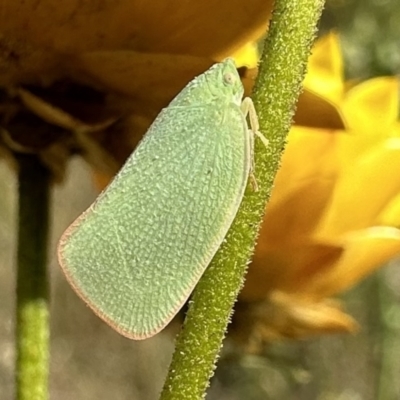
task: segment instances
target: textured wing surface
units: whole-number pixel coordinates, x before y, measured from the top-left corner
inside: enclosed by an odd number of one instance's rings
[[[188,297],[226,235],[242,199],[250,168],[250,143],[246,122],[238,106],[231,104],[220,110],[221,104],[199,107],[170,107],[162,111],[137,149],[128,160],[114,180],[91,207],[76,220],[62,237],[60,248],[60,260],[67,277],[79,294],[98,315],[124,335],[136,339],[142,339],[153,335],[163,328],[174,316]]]

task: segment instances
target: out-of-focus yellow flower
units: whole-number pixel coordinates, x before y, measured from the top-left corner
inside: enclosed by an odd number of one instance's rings
[[[309,127],[303,114],[303,126],[295,125],[291,130],[288,143],[267,210],[255,253],[233,322],[233,333],[255,349],[260,343],[282,337],[298,337],[326,332],[355,331],[357,323],[341,310],[339,303],[329,297],[345,290],[392,258],[400,253],[400,180],[400,126],[398,122],[398,79],[390,77],[371,79],[346,91],[342,76],[342,64],[337,35],[331,34],[317,42],[310,60],[305,86],[308,92],[315,94],[319,102],[323,99],[336,109],[343,119],[345,129],[339,130]],[[307,118],[313,119],[316,111],[309,106]]]
[[[221,0],[217,2],[179,2],[168,0],[117,0],[109,2],[69,0],[61,2],[57,0],[25,1],[3,0],[1,4],[0,23],[0,79],[2,128],[0,136],[0,150],[35,152],[60,178],[70,151],[80,151],[96,170],[112,176],[131,152],[157,114],[192,78],[205,70],[213,63],[234,54],[245,64],[256,62],[247,44],[257,39],[266,29],[273,0]]]

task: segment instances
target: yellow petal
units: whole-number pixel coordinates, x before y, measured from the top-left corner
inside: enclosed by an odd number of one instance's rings
[[[180,2],[178,7],[174,0],[122,0],[107,2],[72,0],[61,2],[57,0],[41,0],[39,4],[34,0],[19,2],[12,0],[3,0],[1,4],[0,24],[3,34],[2,44],[6,47],[0,56],[0,63],[3,67],[0,76],[0,84],[18,83],[22,79],[26,82],[43,82],[43,74],[48,79],[54,79],[63,75],[68,69],[68,60],[64,56],[93,51],[125,50],[135,50],[143,53],[147,52],[189,55],[203,57],[218,61],[230,55],[252,40],[256,40],[266,29],[272,5],[272,0],[249,0],[245,3],[241,0],[222,0],[217,2],[197,1]],[[13,59],[19,59],[17,64]]]
[[[309,234],[314,228],[323,214],[330,198],[337,179],[337,157],[335,145],[335,135],[332,131],[313,129],[308,129],[300,127],[293,127],[289,135],[288,144],[282,160],[282,164],[275,179],[275,183],[270,202],[267,207],[265,219],[265,229],[271,230],[270,234],[265,233],[266,240],[277,240],[292,241]]]
[[[337,105],[322,95],[306,88],[301,94],[298,102],[296,112],[294,119],[295,124],[300,125],[317,128],[321,128],[337,130],[344,129],[345,127],[345,123],[340,110]]]
[[[377,217],[377,222],[382,225],[400,227],[400,194],[393,197],[388,203],[382,212]]]
[[[280,290],[289,293],[301,293],[306,294],[305,290],[314,276],[322,273],[326,270],[333,268],[340,257],[343,249],[339,246],[329,244],[305,242],[301,242],[290,244],[283,243],[274,247],[269,245],[269,242],[264,240],[263,231],[261,231],[260,240],[257,245],[253,259],[248,271],[244,287],[240,295],[240,299],[246,301],[257,301],[269,298],[271,292],[275,290]]]
[[[107,51],[84,53],[72,59],[72,67],[76,78],[85,76],[96,84],[101,85],[104,90],[111,91],[135,98],[141,100],[151,98],[155,104],[161,98],[162,102],[169,101],[174,96],[195,76],[203,72],[213,64],[213,59],[182,55],[139,53],[134,51],[125,50],[121,51]]]
[[[400,190],[400,175],[395,172],[400,170],[400,139],[392,139],[384,142],[363,156],[349,161],[350,165],[345,169],[338,180],[332,200],[325,216],[316,235],[321,238],[333,238],[345,232],[365,228],[372,225],[376,225],[378,216],[383,210],[392,197],[398,194]],[[342,139],[351,140],[351,137],[343,137]]]
[[[379,139],[387,137],[387,131],[389,127],[397,121],[399,109],[399,86],[397,77],[382,77],[371,79],[356,86],[348,92],[341,108],[345,119],[350,129],[352,129],[367,137],[371,136],[372,144],[376,143]]]
[[[354,333],[358,329],[358,325],[354,319],[341,310],[340,304],[329,299],[319,302],[313,302],[298,296],[276,291],[271,294],[269,299],[262,302],[244,303],[237,304],[229,332],[231,336],[245,347],[248,352],[260,352],[264,343],[285,338],[301,338],[317,334],[348,332]]]
[[[350,232],[342,237],[337,244],[342,246],[344,249],[343,253],[334,268],[325,271],[318,276],[315,274],[314,281],[310,280],[310,284],[306,291],[309,293],[314,293],[314,296],[322,298],[342,291],[349,288],[363,278],[380,267],[392,258],[400,253],[400,230],[392,227],[371,227],[364,230]]]
[[[305,299],[300,296],[292,295],[281,292],[274,292],[271,296],[271,302],[275,304],[283,310],[291,322],[286,328],[285,336],[296,337],[303,336],[307,334],[327,332],[338,332],[342,331],[355,332],[357,325],[354,320],[340,309],[339,302],[328,299],[320,302],[315,302]]]
[[[341,100],[344,91],[342,58],[338,35],[334,33],[330,33],[317,41],[313,49],[308,65],[308,71],[303,85],[308,89],[323,96],[336,104]]]
[[[255,68],[258,62],[259,56],[257,44],[256,42],[249,42],[232,54],[231,55],[235,60],[236,65],[239,67],[245,66],[248,68]]]

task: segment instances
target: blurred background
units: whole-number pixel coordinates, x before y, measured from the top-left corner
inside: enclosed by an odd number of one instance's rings
[[[400,261],[395,259],[340,296],[348,312],[361,326],[359,333],[319,335],[299,340],[281,340],[270,343],[255,354],[250,354],[229,341],[225,347],[207,399],[232,400],[284,399],[347,400],[400,400]],[[173,347],[173,331],[168,331],[143,342],[129,341],[113,331],[96,317],[75,295],[62,276],[55,255],[55,249],[58,238],[69,223],[93,201],[98,193],[89,166],[78,156],[68,164],[67,178],[63,184],[55,186],[52,195],[52,217],[49,267],[51,278],[51,357],[50,398],[56,400],[157,399],[168,365]],[[396,0],[329,0],[322,19],[320,35],[335,29],[340,33],[347,79],[362,80],[377,76],[398,74],[400,70],[400,3]],[[17,190],[15,172],[4,162],[0,163],[0,399],[7,400],[13,399],[14,350],[13,343],[14,307],[16,232]]]

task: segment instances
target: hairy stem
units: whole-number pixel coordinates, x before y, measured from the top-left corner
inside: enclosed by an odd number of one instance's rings
[[[247,190],[236,218],[223,244],[199,283],[196,287],[182,331],[178,337],[175,351],[166,382],[161,396],[161,400],[194,400],[203,398],[213,372],[233,306],[243,282],[248,262],[253,252],[258,231],[284,147],[305,72],[307,60],[315,35],[317,24],[324,4],[324,0],[276,0],[269,35],[267,39],[253,98],[259,118],[261,132],[271,141],[267,150],[261,140],[256,140],[255,153],[255,174],[260,190],[256,192]]]

